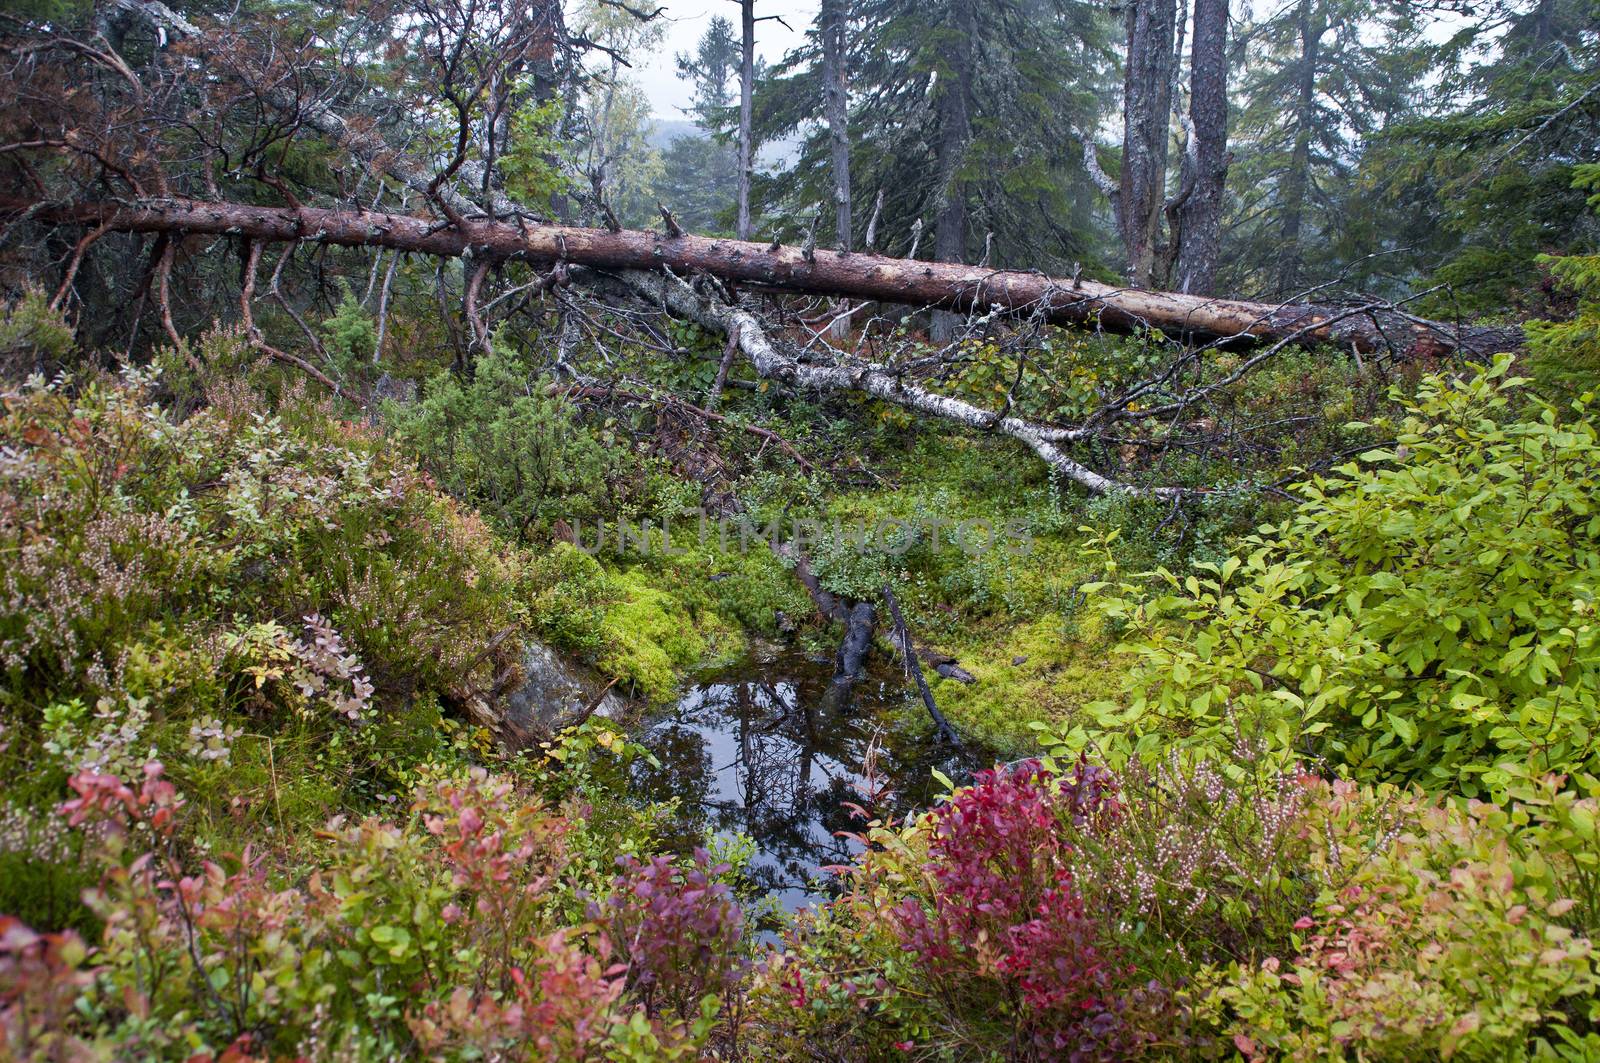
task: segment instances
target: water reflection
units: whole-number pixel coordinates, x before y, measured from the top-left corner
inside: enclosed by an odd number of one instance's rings
[[[905,680],[895,672],[873,674],[857,685],[847,706],[830,708],[831,663],[792,654],[758,666],[751,665],[705,678],[647,728],[640,740],[660,760],[660,768],[638,764],[635,781],[643,797],[680,800],[675,841],[688,848],[709,834],[742,832],[755,840],[758,852],[751,869],[758,883],[792,911],[826,890],[830,876],[818,871],[823,866],[850,862],[860,845],[838,834],[863,828],[848,805],[871,804],[874,812],[901,815],[929,805],[943,789],[931,774],[936,767],[958,780],[968,774],[973,756],[956,757],[936,739],[918,704],[907,705]],[[876,803],[863,798],[866,788],[879,794]]]

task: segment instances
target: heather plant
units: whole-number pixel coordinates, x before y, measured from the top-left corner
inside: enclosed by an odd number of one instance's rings
[[[1136,967],[1164,984],[1178,986],[1204,963],[1250,962],[1283,947],[1293,932],[1293,923],[1310,903],[1317,886],[1305,874],[1308,851],[1322,842],[1307,827],[1306,806],[1316,785],[1316,778],[1296,768],[1280,770],[1246,743],[1225,759],[1197,758],[1175,750],[1153,765],[1131,762],[1118,780],[1121,796],[1119,815],[1093,830],[1069,829],[1078,883],[1090,912]]]
[[[1568,922],[1578,903],[1561,889],[1570,855],[1549,844],[1558,819],[1514,805],[1436,803],[1413,791],[1374,790],[1343,781],[1314,784],[1306,822],[1322,842],[1306,852],[1306,874],[1320,889],[1284,955],[1199,971],[1191,989],[1198,1016],[1247,1059],[1319,1059],[1356,1054],[1366,1058],[1585,1058],[1599,1050],[1600,976],[1590,937]],[[1540,818],[1547,836],[1531,848],[1507,818]],[[1386,825],[1376,836],[1366,823],[1377,808]],[[1592,832],[1566,839],[1592,853]]]
[[[492,719],[469,719],[453,733],[443,723],[509,664],[513,633],[530,621],[517,593],[527,562],[365,432],[288,393],[272,408],[247,384],[223,381],[209,390],[209,404],[182,417],[153,403],[159,377],[130,369],[119,379],[98,376],[29,385],[6,395],[0,419],[0,547],[10,560],[0,573],[0,765],[16,782],[6,796],[17,816],[42,823],[71,775],[87,772],[129,778],[145,760],[161,759],[196,804],[190,843],[265,850],[293,844],[294,831],[342,810],[364,816],[411,789],[413,767],[460,745],[493,752],[478,736]],[[42,931],[94,923],[75,898],[84,878],[71,855],[25,845],[4,855],[3,908],[36,919]]]
[[[853,1058],[1130,1058],[1591,1058],[1600,1042],[1600,971],[1592,950],[1599,785],[1591,779],[1523,778],[1508,804],[1433,799],[1419,790],[1327,780],[1303,771],[1279,772],[1256,750],[1243,748],[1228,762],[1175,757],[1117,780],[1080,762],[1067,773],[1047,765],[986,776],[906,827],[873,826],[871,851],[848,870],[842,898],[796,922],[755,997],[768,1045],[780,1053],[822,1038]]]
[[[1006,772],[986,774],[931,815],[929,849],[930,904],[911,896],[892,909],[903,947],[925,964],[933,990],[975,1043],[1003,1043],[1014,1058],[1091,1058],[1124,1054],[1128,1046],[1117,986],[1127,976],[1117,952],[1098,941],[1097,928],[1086,915],[1073,870],[1073,851],[1058,818],[1085,824],[1119,815],[1114,788],[1093,768],[1079,767],[1077,777],[1065,786],[1035,764],[1025,764]],[[964,1000],[975,983],[991,983],[992,998],[971,1009]]]
[[[82,840],[53,809],[39,809],[20,799],[21,795],[9,795],[0,805],[0,910],[30,927],[69,928],[88,936],[97,931],[97,923],[81,902],[82,891],[95,884],[93,869],[85,867],[81,858]]]

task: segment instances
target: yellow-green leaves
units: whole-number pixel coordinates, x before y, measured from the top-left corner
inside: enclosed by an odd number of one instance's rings
[[[1519,380],[1507,378],[1508,358],[1466,379],[1424,379],[1390,450],[1376,450],[1303,488],[1305,501],[1288,522],[1264,529],[1223,564],[1198,564],[1188,573],[1149,573],[1164,594],[1143,597],[1127,584],[1101,601],[1101,609],[1121,623],[1139,662],[1131,677],[1133,703],[1150,707],[1125,724],[1178,744],[1226,749],[1241,731],[1282,737],[1287,750],[1343,762],[1368,775],[1489,793],[1508,782],[1501,761],[1561,772],[1596,766],[1594,721],[1600,713],[1600,630],[1589,607],[1600,587],[1600,524],[1590,515],[1600,490],[1600,442],[1582,401],[1571,418],[1539,403],[1527,417],[1513,414]]]

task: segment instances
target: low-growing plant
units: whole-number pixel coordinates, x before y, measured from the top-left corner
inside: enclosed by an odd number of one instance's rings
[[[1279,770],[1247,746],[1221,762],[1173,752],[1152,767],[1132,761],[1120,778],[1121,814],[1096,830],[1070,829],[1080,890],[1108,940],[1115,940],[1132,963],[1162,984],[1180,986],[1200,964],[1255,960],[1282,949],[1319,886],[1306,873],[1306,854],[1322,841],[1306,828],[1306,809],[1319,780],[1297,769]]]
[[[592,912],[627,965],[627,984],[652,1018],[672,1020],[687,1025],[695,1040],[702,1041],[723,1008],[736,1006],[730,995],[738,988],[746,970],[740,951],[743,932],[743,913],[725,880],[731,869],[727,864],[714,864],[709,854],[700,848],[686,867],[677,866],[665,855],[644,861],[625,855],[617,858],[621,873],[613,883],[610,899]]]
[[[396,434],[448,491],[476,506],[505,534],[522,540],[557,521],[585,521],[613,513],[635,469],[629,450],[579,424],[569,400],[545,393],[548,380],[535,371],[529,359],[507,343],[495,343],[493,350],[476,360],[470,379],[464,380],[446,369],[427,382],[423,399],[412,405],[389,405],[387,416]]]
[[[1600,710],[1600,626],[1594,615],[1600,580],[1600,438],[1582,400],[1567,415],[1536,401],[1529,416],[1512,409],[1524,381],[1508,377],[1509,358],[1464,378],[1434,377],[1423,382],[1403,421],[1391,426],[1395,442],[1300,488],[1305,499],[1292,518],[1245,541],[1237,555],[1219,564],[1201,563],[1189,575],[1156,572],[1163,593],[1147,598],[1129,583],[1102,604],[1140,658],[1127,704],[1099,706],[1097,742],[1115,757],[1151,753],[1171,743],[1225,750],[1239,721],[1264,733],[1282,758],[1326,758],[1367,779],[1407,779],[1473,794],[1502,793],[1516,765],[1538,774],[1596,767],[1595,711]]]
[[[1078,878],[1074,833],[1107,830],[1124,814],[1115,782],[1104,770],[1081,762],[1063,776],[1031,761],[988,773],[904,830],[877,827],[870,834],[876,848],[847,873],[847,892],[827,913],[798,928],[774,982],[803,1026],[845,1035],[869,1058],[891,1047],[932,1057],[1081,1060],[1127,1058],[1153,1046],[1172,999],[1167,989],[1135,968],[1090,912]]]
[[[1527,861],[1525,844],[1499,806],[1438,804],[1413,791],[1374,790],[1347,781],[1318,785],[1306,822],[1323,843],[1306,851],[1306,873],[1323,884],[1313,905],[1295,924],[1297,933],[1287,954],[1200,971],[1191,990],[1198,1014],[1247,1059],[1321,1059],[1354,1053],[1366,1058],[1506,1059],[1511,1058],[1591,1058],[1600,1044],[1595,1022],[1600,1021],[1600,972],[1590,939],[1565,924],[1577,902],[1554,887],[1544,857],[1559,865],[1569,859],[1553,848]],[[1362,823],[1378,807],[1389,825],[1376,835]]]
[[[706,857],[682,869],[661,858],[630,864],[593,906],[593,923],[570,922],[580,886],[567,873],[569,848],[595,829],[582,806],[553,807],[505,776],[444,766],[425,774],[400,816],[332,820],[289,882],[258,849],[216,859],[194,858],[186,840],[188,806],[159,763],[149,762],[133,780],[80,771],[59,814],[79,837],[101,877],[88,899],[106,930],[92,947],[71,936],[41,938],[11,919],[0,941],[0,1032],[12,1046],[151,1058],[217,1058],[228,1049],[319,1058],[332,1052],[376,1059],[419,1051],[432,1058],[483,1058],[514,1052],[550,1059],[612,1058],[652,1044],[666,1056],[698,1052],[718,1028],[746,970],[741,909]],[[562,746],[564,757],[583,758],[585,747]]]

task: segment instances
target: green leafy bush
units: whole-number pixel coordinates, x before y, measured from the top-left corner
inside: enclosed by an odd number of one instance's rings
[[[529,101],[517,109],[511,120],[511,138],[499,162],[507,180],[507,191],[526,204],[540,210],[551,210],[553,198],[571,190],[571,181],[561,167],[560,160],[568,146],[557,135],[567,103],[554,95],[543,102],[532,102],[538,93],[529,93]]]
[[[1239,730],[1262,734],[1281,754],[1341,762],[1362,778],[1414,779],[1432,788],[1459,787],[1468,794],[1503,790],[1511,764],[1536,772],[1593,769],[1596,759],[1595,722],[1600,706],[1600,630],[1594,612],[1600,577],[1600,443],[1582,400],[1568,413],[1535,401],[1531,416],[1516,416],[1511,405],[1524,381],[1508,377],[1508,357],[1466,379],[1426,379],[1393,432],[1394,442],[1300,488],[1305,500],[1290,519],[1245,541],[1239,554],[1220,564],[1201,563],[1191,574],[1155,573],[1166,594],[1142,599],[1130,584],[1103,605],[1140,659],[1127,706],[1100,705],[1094,734],[1080,734],[1072,746],[1092,739],[1113,751],[1148,753],[1171,742],[1224,749]]]

